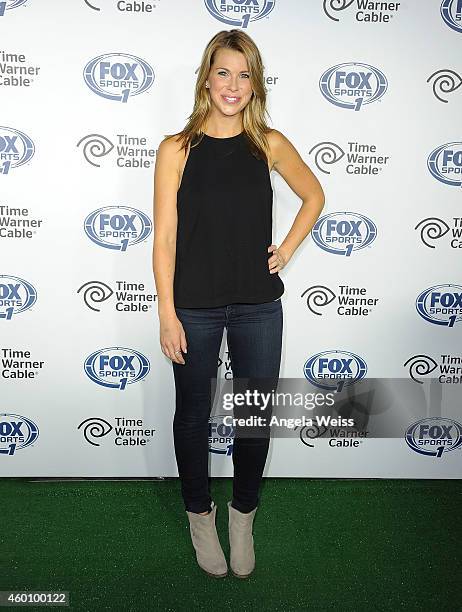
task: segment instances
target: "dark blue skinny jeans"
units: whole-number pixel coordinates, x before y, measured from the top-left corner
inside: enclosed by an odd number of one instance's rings
[[[199,513],[210,510],[211,504],[208,469],[209,449],[209,419],[213,402],[212,384],[211,379],[217,377],[219,353],[225,326],[227,330],[227,341],[233,378],[255,377],[278,380],[280,368],[282,340],[283,318],[281,298],[274,301],[256,304],[237,303],[213,308],[175,308],[177,316],[183,325],[187,342],[187,353],[183,353],[185,365],[172,362],[176,393],[176,404],[173,426],[175,453],[181,485],[181,492],[186,510]],[[269,447],[270,436],[254,438],[238,437],[234,440],[232,457],[234,469],[232,506],[241,512],[250,512],[258,505],[260,485]]]

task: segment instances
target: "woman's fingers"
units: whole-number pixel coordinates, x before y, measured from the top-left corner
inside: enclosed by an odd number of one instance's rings
[[[182,328],[180,335],[180,340],[181,348],[184,353],[187,353],[187,343],[185,333],[183,329]]]
[[[183,364],[185,363],[181,351],[181,346],[178,344],[172,343],[168,343],[167,347],[168,353],[169,358],[176,363]]]
[[[270,273],[274,273],[278,272],[284,268],[286,262],[276,246],[277,245],[271,245],[268,247],[268,251],[272,251],[273,255],[268,259],[269,269]]]
[[[270,272],[276,272],[282,269],[283,265],[282,265],[280,260],[276,254],[273,261],[269,260],[269,268]]]

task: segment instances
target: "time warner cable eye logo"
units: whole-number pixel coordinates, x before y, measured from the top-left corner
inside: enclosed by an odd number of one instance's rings
[[[83,144],[83,155],[88,163],[96,167],[102,167],[96,161],[110,153],[114,148],[114,144],[105,136],[98,134],[91,134],[84,137],[78,142],[77,147]]]
[[[420,229],[420,237],[423,243],[428,247],[433,249],[436,247],[430,241],[439,239],[446,235],[450,230],[449,225],[442,219],[435,217],[422,219],[414,228],[416,230]]]
[[[125,206],[110,206],[101,208],[89,214],[84,221],[84,230],[88,237],[96,244],[105,248],[126,252],[128,247],[143,241],[151,234],[152,228],[152,220],[143,212],[133,208]]]
[[[0,174],[8,174],[10,170],[16,168],[29,162],[33,156],[35,151],[35,147],[31,138],[24,133],[16,129],[3,126],[0,126]]]
[[[219,21],[228,25],[237,27],[246,28],[250,22],[256,21],[268,16],[274,8],[275,4],[275,0],[205,0],[205,5],[209,13]]]
[[[462,33],[462,0],[443,0],[442,4],[440,9],[441,15],[445,23],[451,28],[457,32]]]
[[[19,7],[20,6],[25,4],[28,0],[2,0],[4,1],[0,1],[0,17],[4,16],[6,10],[11,10]]]
[[[436,361],[431,357],[427,355],[423,354],[417,354],[419,355],[414,355],[407,360],[403,365],[408,368],[409,375],[415,383],[424,384],[422,380],[418,377],[423,377],[427,376],[432,373],[437,369],[438,365]]]
[[[99,56],[89,61],[84,68],[83,76],[86,84],[96,94],[107,99],[126,103],[129,97],[142,94],[150,88],[154,81],[154,70],[147,61],[132,55],[121,53],[112,53]]]
[[[462,142],[453,142],[441,145],[432,151],[429,156],[427,161],[427,165],[430,172],[437,180],[448,185],[462,187]]]
[[[357,251],[369,246],[375,239],[377,235],[377,228],[374,222],[370,219],[362,214],[351,212],[334,212],[319,218],[313,228],[311,234],[315,243],[321,248],[329,253],[347,256],[351,255],[353,251]]]
[[[428,288],[421,292],[416,300],[416,308],[419,315],[428,322],[439,325],[449,327],[454,327],[455,323],[462,321],[462,286],[449,284],[443,284]]]
[[[94,446],[100,446],[99,442],[93,441],[96,439],[100,439],[109,434],[113,430],[113,426],[109,422],[102,418],[98,417],[92,417],[83,421],[78,425],[78,429],[82,428],[83,435],[86,441]]]
[[[452,419],[441,417],[428,417],[411,424],[405,433],[405,438],[406,442],[411,449],[419,454],[441,458],[443,454],[462,447],[462,425],[458,422]]]
[[[322,94],[327,100],[338,107],[358,111],[366,104],[370,104],[380,99],[386,91],[388,86],[387,80],[384,74],[377,68],[364,63],[352,62],[339,64],[328,69],[322,74],[319,82],[319,86]]]
[[[305,377],[314,385],[322,389],[340,392],[344,386],[349,386],[364,378],[367,372],[367,364],[363,358],[349,351],[335,350],[331,350],[318,353],[309,358],[304,365],[303,369]]]
[[[84,368],[86,374],[92,381],[102,386],[115,389],[124,390],[128,384],[133,384],[145,378],[150,370],[150,362],[142,353],[133,349],[118,347],[110,347],[97,350],[85,359]]]
[[[32,284],[25,280],[14,276],[6,275],[0,275],[0,319],[11,320],[13,316],[21,313],[30,308],[35,304],[37,297],[37,292]]]
[[[35,422],[28,418],[21,415],[10,413],[0,413],[0,454],[12,456],[18,450],[20,450],[34,443],[39,435],[39,429]]]
[[[444,103],[448,103],[448,99],[445,99],[447,95],[457,90],[462,84],[462,78],[458,73],[450,69],[442,69],[435,72],[427,78],[427,83],[430,83],[433,78],[434,80],[432,86],[433,93],[438,100]]]

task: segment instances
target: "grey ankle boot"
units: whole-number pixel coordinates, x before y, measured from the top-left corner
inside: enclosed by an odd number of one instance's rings
[[[233,574],[240,578],[246,578],[251,574],[255,566],[254,544],[252,531],[254,518],[257,508],[249,513],[243,513],[232,507],[231,502],[228,502],[229,518],[230,564]]]
[[[217,508],[212,500],[212,511],[207,515],[186,511],[189,519],[191,536],[192,542],[196,552],[197,564],[209,575],[215,577],[223,577],[227,575],[228,569],[226,560],[218,538],[215,522]]]

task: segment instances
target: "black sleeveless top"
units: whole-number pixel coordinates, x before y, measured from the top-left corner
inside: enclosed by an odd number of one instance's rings
[[[259,303],[272,301],[284,294],[284,285],[278,274],[269,272],[268,259],[274,254],[267,251],[272,242],[272,214],[273,194],[268,167],[265,159],[258,159],[251,153],[245,132],[235,136],[226,138],[215,138],[204,134],[201,141],[190,149],[177,195],[177,213],[178,217],[174,284],[174,306],[182,308],[202,308],[215,307],[236,303]]]

